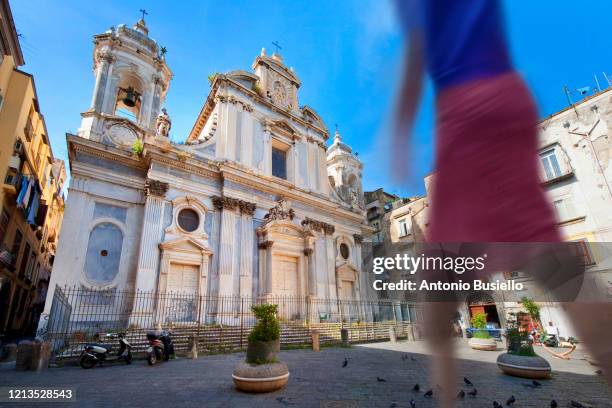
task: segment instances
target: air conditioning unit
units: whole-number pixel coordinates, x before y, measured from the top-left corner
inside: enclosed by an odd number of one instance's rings
[[[17,156],[18,155],[23,153],[23,143],[19,139],[15,142],[14,147],[14,152]]]
[[[17,171],[20,169],[21,165],[21,157],[15,154],[9,160],[9,167],[14,169]]]

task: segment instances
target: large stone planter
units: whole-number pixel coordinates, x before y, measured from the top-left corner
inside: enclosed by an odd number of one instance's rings
[[[236,388],[242,391],[256,393],[261,393],[275,391],[285,386],[288,381],[289,373],[287,365],[282,362],[278,362],[266,364],[256,365],[244,362],[238,364],[233,371],[232,377]]]
[[[497,341],[493,338],[475,338],[473,337],[469,339],[469,344],[471,348],[476,350],[493,351],[497,350]]]
[[[497,362],[498,367],[506,374],[523,378],[534,379],[544,379],[550,377],[551,367],[547,360],[539,356],[523,356],[505,353],[498,355]]]
[[[267,362],[275,360],[276,353],[280,352],[280,339],[265,342],[259,341],[249,341],[248,344],[246,356],[246,361],[250,363]]]

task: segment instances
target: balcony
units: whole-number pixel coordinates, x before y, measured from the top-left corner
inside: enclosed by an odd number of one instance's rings
[[[30,142],[32,138],[34,131],[31,121],[31,120],[28,119],[24,128],[24,134],[28,142]]]

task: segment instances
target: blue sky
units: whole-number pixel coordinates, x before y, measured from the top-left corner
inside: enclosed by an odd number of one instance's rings
[[[302,81],[299,104],[308,104],[318,111],[332,131],[336,122],[345,139],[364,162],[364,190],[382,187],[389,191],[404,195],[423,194],[422,177],[431,171],[433,150],[432,129],[433,99],[430,87],[426,91],[414,138],[411,178],[400,185],[392,183],[388,168],[389,145],[385,125],[390,114],[402,50],[402,36],[394,16],[391,3],[384,0],[368,0],[332,2],[320,0],[298,1],[189,1],[173,2],[151,1],[130,2],[114,0],[96,3],[80,1],[12,0],[11,5],[26,61],[25,70],[34,74],[41,106],[56,156],[66,160],[65,132],[75,133],[80,123],[80,113],[88,108],[94,81],[92,70],[92,36],[120,23],[133,24],[139,17],[139,8],[146,8],[149,13],[146,19],[152,37],[168,49],[167,61],[174,73],[166,105],[173,122],[171,136],[175,141],[185,140],[209,90],[207,77],[210,73],[249,68],[262,47],[272,51],[272,41],[279,41],[285,64],[293,67]],[[564,0],[549,1],[505,0],[508,32],[515,64],[533,90],[542,117],[567,106],[563,87],[566,83],[571,89],[595,85],[594,74],[598,74],[600,85],[604,85],[603,70],[612,74],[612,55],[609,51],[609,19],[612,3],[606,0],[583,2]]]

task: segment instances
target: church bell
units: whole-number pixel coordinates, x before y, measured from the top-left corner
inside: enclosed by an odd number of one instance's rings
[[[133,87],[132,88],[131,86],[126,89],[124,89],[125,95],[122,101],[126,106],[130,107],[134,107],[136,104],[137,100],[139,96],[137,92],[135,91]]]

